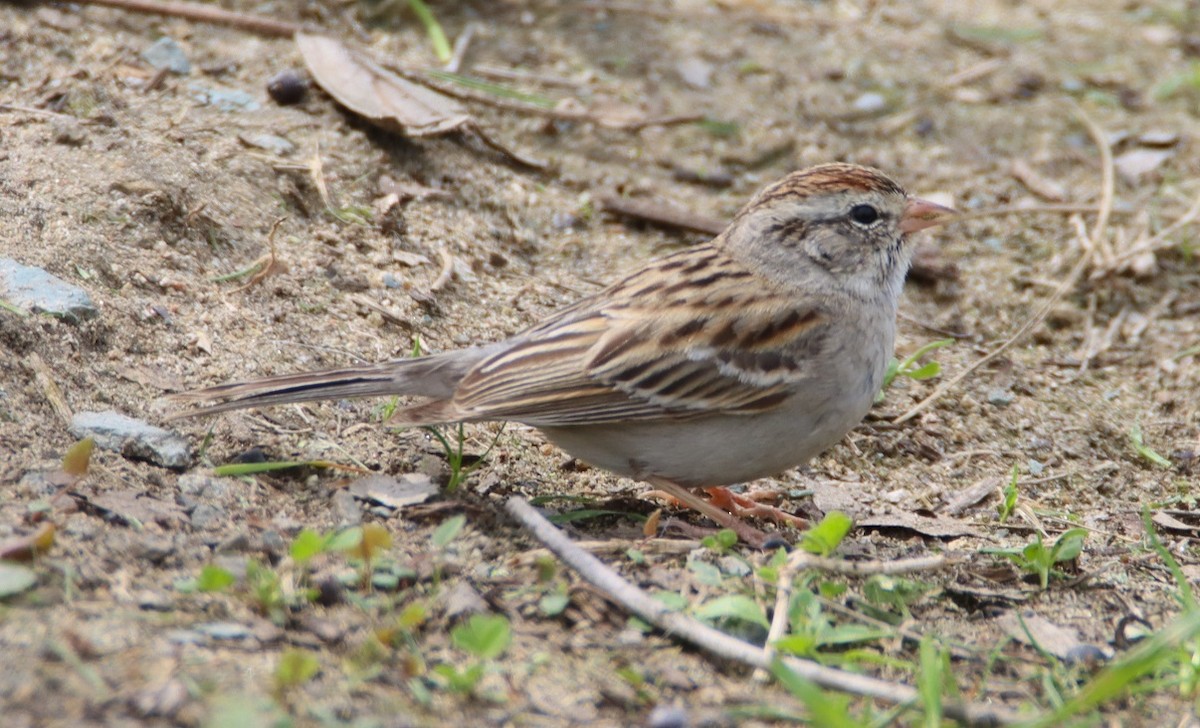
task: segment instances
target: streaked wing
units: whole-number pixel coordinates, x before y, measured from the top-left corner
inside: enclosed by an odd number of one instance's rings
[[[465,417],[511,419],[542,426],[593,424],[634,420],[685,419],[719,411],[728,414],[750,414],[769,410],[786,400],[796,382],[815,374],[804,367],[824,348],[829,316],[815,303],[798,306],[794,292],[784,295],[758,282],[748,294],[746,284],[751,273],[712,246],[699,246],[663,259],[609,289],[566,310],[516,338],[514,344],[481,361],[460,383],[453,404]]]

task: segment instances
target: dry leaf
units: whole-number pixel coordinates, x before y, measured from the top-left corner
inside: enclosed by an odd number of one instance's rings
[[[45,522],[34,533],[24,536],[13,538],[0,543],[0,560],[7,561],[30,561],[36,556],[48,552],[54,543],[55,527],[53,523]]]
[[[544,162],[523,156],[491,139],[462,105],[452,98],[410,81],[382,67],[363,53],[352,50],[337,40],[326,36],[297,33],[295,42],[316,83],[343,106],[384,129],[414,138],[433,136],[459,131],[474,133],[481,141],[519,163],[533,168],[545,168]]]

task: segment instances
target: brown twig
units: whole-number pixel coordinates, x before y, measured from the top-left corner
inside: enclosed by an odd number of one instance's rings
[[[621,577],[591,554],[580,549],[522,498],[513,496],[506,502],[506,510],[536,538],[582,577],[619,605],[675,638],[685,641],[721,658],[764,669],[771,667],[760,648],[719,631],[671,609]],[[785,657],[779,660],[783,666],[822,687],[874,698],[896,705],[919,703],[920,697],[911,686],[846,672],[801,659]],[[974,703],[949,703],[944,706],[945,716],[974,725],[1004,725],[1016,722],[1016,716],[1002,708]]]
[[[269,245],[268,252],[258,258],[253,265],[261,266],[241,287],[235,288],[234,292],[242,292],[261,282],[279,268],[279,263],[276,252],[275,235],[280,226],[287,218],[278,218],[273,224],[268,235],[268,241]]]
[[[715,235],[724,230],[727,225],[719,220],[700,215],[669,203],[631,200],[613,195],[602,195],[596,198],[604,210],[614,213],[665,226]]]
[[[302,29],[300,25],[271,18],[226,10],[206,4],[174,1],[168,2],[157,0],[82,0],[82,4],[98,5],[136,12],[184,18],[190,20],[228,26],[269,36],[290,37]]]
[[[635,131],[652,126],[670,126],[694,122],[703,119],[705,115],[697,113],[619,120],[607,118],[600,114],[584,109],[552,108],[498,98],[479,92],[470,91],[435,78],[429,74],[388,64],[387,69],[403,77],[450,97],[500,109],[558,120],[591,123],[608,128],[626,131]]]
[[[1002,344],[952,378],[938,386],[931,394],[892,422],[899,424],[913,418],[975,371],[996,358],[1019,341],[1040,323],[1063,296],[1077,284],[1093,257],[1099,240],[1107,226],[1112,212],[1115,184],[1115,177],[1112,153],[1105,132],[1077,105],[1075,110],[1099,150],[1102,168],[1101,197],[1097,210],[1097,218],[1089,234],[1079,235],[1083,252],[1079,259],[1059,285],[1033,316]]]
[[[454,274],[455,260],[453,256],[445,247],[439,249],[438,253],[442,264],[439,274],[429,287],[429,292],[436,292],[444,288],[449,284],[452,279]]]

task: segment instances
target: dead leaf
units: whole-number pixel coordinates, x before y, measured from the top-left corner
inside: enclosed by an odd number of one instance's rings
[[[437,487],[428,476],[417,473],[408,473],[398,478],[384,475],[373,475],[357,480],[350,484],[348,491],[358,499],[375,503],[394,509],[424,503],[437,493]]]
[[[1168,530],[1175,531],[1180,531],[1195,534],[1200,528],[1199,526],[1189,524],[1168,513],[1161,511],[1156,511],[1152,516],[1152,522],[1157,525]]]
[[[36,556],[48,552],[54,544],[55,527],[53,523],[45,522],[34,533],[10,539],[0,543],[0,561],[30,561]]]
[[[1173,150],[1134,149],[1120,155],[1114,159],[1114,165],[1118,173],[1123,179],[1132,184],[1137,183],[1143,177],[1153,172],[1176,154]]]
[[[989,477],[981,480],[969,487],[951,494],[942,510],[945,514],[955,516],[960,515],[965,511],[998,491],[1004,484],[1004,479],[997,477]]]
[[[1080,640],[1077,632],[1073,629],[1060,626],[1037,614],[1028,611],[1019,616],[1011,611],[999,617],[998,623],[1008,635],[1017,641],[1027,645],[1034,644],[1041,649],[1064,660],[1073,660],[1088,646]]]
[[[967,522],[952,518],[908,512],[879,500],[861,484],[837,481],[820,481],[812,484],[814,506],[827,513],[836,509],[854,518],[856,528],[901,528],[932,538],[952,538],[966,536],[982,537],[984,533]]]
[[[522,165],[540,169],[546,166],[545,162],[524,156],[491,139],[462,105],[452,98],[410,81],[380,66],[364,53],[352,50],[337,40],[326,36],[298,33],[295,42],[316,83],[340,104],[384,129],[412,138],[436,136],[452,132],[472,132],[484,143]]]
[[[91,456],[95,446],[95,440],[91,437],[86,437],[72,445],[65,453],[62,464],[62,470],[66,475],[79,478],[87,474]]]
[[[954,538],[966,536],[983,537],[984,533],[967,522],[945,517],[928,516],[900,511],[856,520],[855,525],[860,528],[899,528],[911,531],[927,537],[938,538]]]

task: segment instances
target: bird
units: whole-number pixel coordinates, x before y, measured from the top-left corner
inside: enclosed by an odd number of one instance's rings
[[[651,261],[614,283],[506,339],[433,355],[323,371],[299,372],[173,394],[176,401],[209,403],[205,407],[175,413],[182,417],[279,404],[354,397],[408,395],[421,400],[398,409],[389,424],[407,426],[505,420],[530,425],[571,456],[621,476],[644,481],[753,541],[762,535],[736,516],[751,505],[743,498],[730,499],[723,487],[773,475],[802,464],[839,441],[864,418],[880,389],[894,346],[898,300],[913,255],[910,234],[951,220],[955,210],[913,196],[878,169],[846,163],[828,163],[793,172],[755,194],[716,238]],[[695,491],[709,491],[714,503]]]

